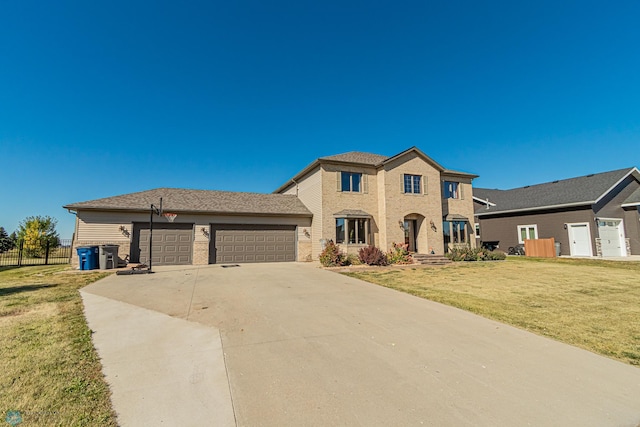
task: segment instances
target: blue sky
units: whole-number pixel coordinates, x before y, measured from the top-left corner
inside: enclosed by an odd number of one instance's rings
[[[445,167],[480,174],[476,187],[507,188],[640,165],[640,2],[547,1],[525,2],[501,1],[254,1],[61,1],[1,0],[0,5],[0,158],[2,166],[0,225],[12,232],[27,215],[49,215],[58,218],[61,237],[71,238],[75,219],[61,205],[164,186],[239,191],[271,192],[317,157],[355,150],[392,155],[415,145]]]

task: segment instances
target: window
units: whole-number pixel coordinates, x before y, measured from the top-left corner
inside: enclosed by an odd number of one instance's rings
[[[465,228],[467,223],[463,221],[452,221],[452,227],[453,243],[466,243],[466,233]]]
[[[361,192],[362,173],[346,172],[340,172],[341,184],[341,191],[346,192]]]
[[[345,234],[345,219],[341,218],[337,219],[336,220],[336,243],[342,243],[344,242]]]
[[[421,194],[422,192],[421,185],[422,177],[421,175],[417,175],[403,174],[403,181],[404,193],[415,194]]]
[[[443,229],[445,248],[448,248],[449,243],[460,244],[465,244],[467,241],[467,234],[466,236],[467,225],[466,221],[443,221]]]
[[[480,232],[480,225],[479,223],[475,223],[475,236],[476,238],[480,238],[481,237]]]
[[[450,198],[454,199],[458,199],[462,197],[460,197],[459,186],[459,182],[444,181],[443,196],[446,199]]]
[[[537,224],[531,225],[517,225],[518,233],[518,240],[520,244],[524,244],[524,240],[529,239],[538,239]]]
[[[450,222],[448,221],[443,221],[443,229],[444,243],[445,251],[448,252],[449,245],[451,242],[451,234],[450,236],[451,231],[450,226]]]
[[[369,219],[365,218],[357,218],[353,219],[337,218],[336,221],[336,243],[343,244],[345,243],[350,244],[366,244],[370,242],[369,233]]]

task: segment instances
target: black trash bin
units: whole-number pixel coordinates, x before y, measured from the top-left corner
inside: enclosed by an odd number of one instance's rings
[[[101,245],[99,252],[99,267],[101,270],[108,269],[114,269],[118,267],[118,253],[119,245]]]

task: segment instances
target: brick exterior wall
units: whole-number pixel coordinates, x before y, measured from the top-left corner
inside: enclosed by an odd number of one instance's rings
[[[408,219],[416,220],[416,245],[418,253],[429,253],[433,250],[437,254],[444,254],[444,242],[442,226],[443,216],[442,183],[443,177],[438,166],[430,162],[413,150],[379,168],[357,165],[326,163],[321,164],[322,182],[322,211],[320,236],[313,236],[313,239],[336,239],[335,218],[334,214],[346,209],[361,210],[371,215],[370,227],[372,238],[371,243],[385,251],[389,250],[393,243],[405,243],[403,223]],[[474,217],[471,178],[450,177],[446,179],[461,182],[465,197],[447,205],[448,212],[462,215],[469,219],[468,229],[473,236]],[[359,193],[343,192],[338,190],[338,173],[343,172],[359,172],[366,176],[366,190]],[[405,174],[423,176],[422,194],[404,194],[403,178]],[[341,250],[346,253],[355,253],[366,244],[340,244]],[[470,238],[470,244],[475,247],[475,240]]]
[[[418,253],[429,253],[432,247],[436,254],[444,254],[443,238],[441,226],[442,222],[442,215],[440,172],[435,166],[427,162],[415,152],[411,152],[387,164],[379,172],[383,186],[379,188],[379,197],[384,197],[384,233],[381,233],[381,247],[385,250],[389,249],[393,243],[405,243],[404,230],[400,224],[408,217],[417,221],[417,236],[416,241]],[[403,188],[403,174],[420,175],[426,178],[426,193],[423,188],[423,194],[405,194]],[[430,227],[432,220],[436,228]]]
[[[195,241],[193,248],[193,254],[192,265],[209,265],[209,240],[206,241]]]
[[[310,240],[305,241],[298,241],[298,252],[297,261],[305,262],[312,261],[312,244]]]
[[[370,229],[372,237],[372,244],[379,246],[378,194],[375,168],[369,167],[331,164],[327,164],[322,166],[322,235],[312,237],[316,239],[327,239],[336,240],[336,220],[334,214],[346,209],[361,210],[373,216],[370,222]],[[346,192],[338,191],[338,174],[343,171],[348,172],[360,172],[367,177],[366,192]],[[345,251],[347,245],[343,245]]]

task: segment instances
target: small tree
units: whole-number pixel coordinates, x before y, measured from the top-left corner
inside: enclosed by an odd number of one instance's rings
[[[341,252],[336,244],[331,240],[329,240],[326,245],[324,249],[319,256],[319,260],[323,266],[328,267],[345,266],[348,262],[348,258]]]
[[[22,221],[19,225],[18,234],[18,239],[24,242],[23,248],[27,256],[39,257],[43,255],[47,246],[50,248],[55,248],[59,246],[59,236],[55,228],[57,224],[57,220],[48,216],[31,216]]]
[[[17,247],[18,238],[16,233],[14,230],[9,236],[9,240],[8,244],[9,244],[8,250],[11,250]]]
[[[409,264],[413,263],[413,259],[408,250],[408,245],[394,242],[391,249],[387,254],[387,259],[390,264]]]
[[[11,244],[9,236],[4,228],[5,227],[0,227],[0,253],[10,250],[11,248],[10,249]]]

